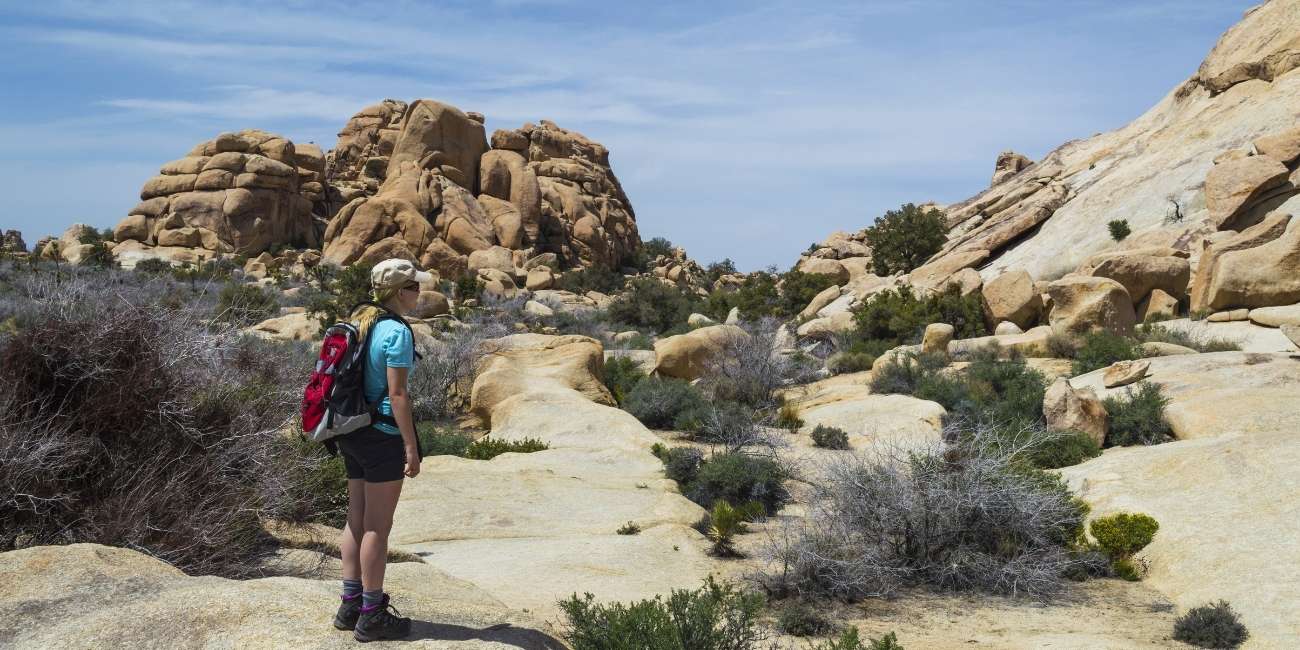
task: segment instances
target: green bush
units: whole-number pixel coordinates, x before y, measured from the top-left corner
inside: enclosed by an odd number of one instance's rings
[[[580,599],[577,595],[558,603],[568,622],[563,636],[575,650],[754,650],[760,637],[757,618],[763,606],[762,596],[743,592],[731,585],[720,585],[710,576],[699,590],[673,590],[666,600],[659,596],[627,605],[622,603],[598,604],[590,592]]]
[[[373,300],[370,284],[371,265],[354,264],[347,267],[339,268],[326,264],[318,264],[310,270],[320,290],[306,306],[307,312],[321,322],[321,333],[335,323],[347,320],[351,315],[351,310],[360,303]]]
[[[1164,410],[1169,402],[1157,384],[1142,382],[1134,393],[1131,387],[1127,392],[1129,398],[1107,397],[1103,403],[1109,416],[1110,426],[1106,439],[1106,446],[1150,445],[1164,442],[1172,437],[1172,430],[1164,418]]]
[[[637,524],[635,522],[629,521],[615,531],[620,535],[636,535],[642,532],[642,528]]]
[[[1114,241],[1119,242],[1125,240],[1132,232],[1127,220],[1113,220],[1108,223],[1108,230],[1111,237]]]
[[[137,262],[133,269],[134,272],[146,275],[163,275],[170,274],[172,270],[171,264],[165,260],[157,258],[147,258]]]
[[[606,294],[612,294],[623,289],[627,278],[617,271],[601,267],[585,267],[566,271],[560,277],[558,283],[558,289],[572,292],[579,295],[583,295],[589,291],[595,291]]]
[[[909,272],[920,266],[941,249],[946,240],[947,227],[944,214],[935,209],[923,210],[909,202],[896,210],[888,211],[866,230],[866,243],[871,247],[874,270],[877,275],[884,276]]]
[[[753,407],[745,403],[729,400],[720,400],[715,397],[714,401],[705,404],[701,408],[682,417],[680,430],[694,434],[696,440],[713,443],[728,444],[752,438],[762,415]],[[796,417],[794,421],[778,419],[777,425],[786,427],[799,426],[801,422]],[[697,427],[692,428],[695,422],[699,423]]]
[[[1046,443],[1035,447],[1029,451],[1029,459],[1034,466],[1043,469],[1056,469],[1075,465],[1101,454],[1101,449],[1089,434],[1079,432],[1063,432]]]
[[[976,354],[966,372],[965,381],[970,390],[971,400],[956,407],[956,415],[975,420],[1000,423],[1006,425],[1028,425],[1042,420],[1042,406],[1047,384],[1043,374],[1028,366],[1022,358],[998,359],[996,349],[986,349]]]
[[[792,403],[786,402],[781,404],[778,410],[775,424],[779,428],[785,429],[792,432],[796,432],[803,427],[804,422],[799,416],[799,409]]]
[[[1178,345],[1196,350],[1203,353],[1227,351],[1241,351],[1241,346],[1239,341],[1222,337],[1198,336],[1182,330],[1177,330],[1153,323],[1145,323],[1136,328],[1134,335],[1139,342],[1160,342]]]
[[[968,338],[986,335],[988,331],[984,322],[982,300],[977,291],[964,298],[956,285],[949,285],[942,291],[933,293],[924,298],[918,298],[907,285],[897,289],[879,292],[854,310],[855,328],[851,336],[852,341],[882,342],[889,348],[897,345],[918,343],[927,325],[940,322],[954,325],[956,338]]]
[[[486,436],[471,443],[466,449],[463,457],[475,460],[489,460],[505,453],[529,453],[546,450],[550,447],[539,439],[529,438],[517,441],[503,441]]]
[[[844,630],[839,637],[832,639],[811,647],[809,650],[904,650],[903,646],[898,644],[896,634],[891,632],[878,639],[871,639],[868,644],[864,644],[856,628],[851,627]]]
[[[703,394],[694,386],[683,380],[671,378],[650,377],[639,381],[628,393],[622,407],[648,427],[656,429],[674,429],[694,433],[700,431],[704,424],[704,416],[709,406]]]
[[[630,260],[625,260],[629,265],[643,271],[651,270],[657,257],[661,255],[669,257],[673,257],[675,246],[671,241],[662,237],[656,237],[642,243]]]
[[[1080,343],[1073,335],[1058,332],[1054,332],[1047,337],[1046,346],[1049,353],[1053,358],[1066,359],[1074,359],[1079,350]]]
[[[1114,562],[1127,562],[1138,552],[1150,544],[1159,527],[1155,519],[1147,515],[1139,513],[1117,513],[1112,515],[1095,519],[1090,524],[1089,529],[1099,548]]]
[[[724,258],[722,261],[710,263],[705,268],[705,280],[711,285],[723,276],[738,273],[737,269],[733,261],[729,258]]]
[[[846,450],[850,448],[847,433],[842,429],[834,427],[818,424],[810,434],[815,446],[822,448],[837,450]]]
[[[1136,341],[1130,338],[1104,330],[1101,330],[1085,334],[1073,357],[1072,372],[1075,376],[1107,367],[1115,362],[1142,358],[1142,352]]]
[[[706,536],[714,543],[709,552],[718,557],[741,557],[734,545],[734,539],[736,535],[745,532],[745,513],[741,510],[733,507],[726,501],[721,499],[715,502],[708,515],[708,526],[706,530]]]
[[[679,483],[681,486],[685,486],[696,479],[704,459],[703,454],[700,450],[688,447],[676,447],[660,451],[657,455],[664,464],[666,477]]]
[[[218,296],[214,316],[219,320],[241,327],[249,326],[271,318],[279,312],[279,304],[275,297],[257,285],[231,283],[224,286]]]
[[[643,277],[630,280],[625,290],[611,301],[607,311],[610,319],[640,328],[648,328],[657,333],[663,333],[677,325],[685,323],[689,315],[702,307],[701,299],[675,286],[668,285],[656,278]]]
[[[1245,626],[1241,623],[1237,614],[1226,601],[1221,600],[1216,603],[1203,605],[1190,610],[1175,621],[1173,639],[1201,648],[1226,649],[1237,648],[1250,636]]]
[[[876,356],[865,352],[843,351],[832,354],[826,361],[827,370],[833,375],[846,374],[871,370],[875,360]]]
[[[826,289],[837,284],[835,278],[829,275],[821,274],[811,274],[792,269],[781,276],[780,282],[779,299],[773,315],[783,318],[789,318],[798,314],[809,305],[813,298]]]
[[[912,395],[918,392],[920,385],[935,374],[937,370],[948,364],[947,359],[941,355],[913,353],[905,353],[895,356],[892,360],[882,361],[881,367],[874,372],[870,380],[871,392],[881,394],[903,394]]]
[[[776,626],[779,631],[792,636],[804,637],[825,635],[834,631],[835,626],[820,607],[803,601],[795,601],[782,608],[777,617]]]
[[[714,455],[701,463],[693,481],[683,487],[683,493],[691,500],[709,510],[718,499],[732,503],[761,502],[768,514],[774,513],[790,498],[782,484],[787,475],[774,460],[738,452],[728,452]]]
[[[733,307],[738,308],[741,319],[753,321],[766,316],[776,316],[781,299],[776,280],[770,273],[760,271],[747,275],[740,286],[734,289],[717,289],[710,293],[703,308],[705,314],[720,322],[724,320]]]
[[[633,359],[626,357],[614,357],[604,364],[604,384],[621,407],[631,392],[647,376]]]

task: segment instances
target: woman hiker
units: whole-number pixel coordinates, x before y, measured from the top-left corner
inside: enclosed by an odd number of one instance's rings
[[[373,267],[370,281],[375,305],[361,305],[350,315],[363,341],[369,341],[364,371],[364,391],[367,404],[381,400],[374,424],[338,438],[337,446],[345,462],[349,498],[347,520],[340,541],[343,584],[342,601],[334,621],[335,628],[352,631],[358,641],[403,638],[410,633],[411,619],[399,616],[383,589],[389,535],[404,476],[413,478],[420,473],[420,455],[408,390],[408,375],[415,359],[412,331],[401,317],[415,308],[420,292],[420,283],[433,280],[431,274],[419,270],[409,261],[389,258]]]

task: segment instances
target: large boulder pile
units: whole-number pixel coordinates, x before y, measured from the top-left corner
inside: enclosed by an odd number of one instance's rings
[[[200,249],[216,254],[235,253],[251,256],[285,245],[319,246],[319,221],[313,217],[313,204],[321,200],[324,192],[324,157],[316,145],[296,145],[284,137],[258,130],[247,130],[234,133],[224,133],[193,148],[186,156],[163,165],[159,174],[145,182],[140,194],[141,202],[114,228],[114,239],[120,243],[135,242],[127,248],[150,247]]]
[[[27,246],[22,237],[21,232],[14,230],[5,230],[0,237],[0,252],[7,253],[27,253]]]
[[[483,126],[483,116],[428,99],[407,103],[387,99],[356,114],[340,133],[338,144],[327,158],[332,200],[341,205],[325,233],[324,261],[341,265],[399,256],[454,277],[470,269],[473,254],[499,247],[512,259],[504,273],[525,275],[525,261],[550,252],[559,268],[577,265],[618,268],[640,244],[631,206],[610,166],[608,152],[602,145],[547,121],[493,133],[490,145]]]

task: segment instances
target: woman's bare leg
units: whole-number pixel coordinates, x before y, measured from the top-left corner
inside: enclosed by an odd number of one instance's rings
[[[342,579],[362,579],[361,557],[360,553],[364,529],[364,516],[366,511],[365,482],[360,479],[349,479],[347,483],[348,487],[348,507],[346,523],[339,542],[342,567]]]
[[[366,592],[382,591],[383,587],[386,564],[388,537],[391,530],[395,508],[402,488],[402,480],[377,483],[364,483],[365,507],[363,515],[363,533],[360,543],[361,578]]]

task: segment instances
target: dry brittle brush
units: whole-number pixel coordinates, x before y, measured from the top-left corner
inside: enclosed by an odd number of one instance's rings
[[[248,339],[227,328],[202,320],[210,311],[162,306],[155,295],[130,284],[107,288],[94,278],[74,277],[53,282],[36,281],[4,296],[12,322],[0,339],[0,550],[37,544],[92,542],[138,549],[172,563],[190,573],[242,576],[260,573],[274,550],[261,525],[266,519],[305,520],[314,513],[316,495],[302,489],[321,458],[303,453],[282,433],[296,409],[310,361],[308,350]]]
[[[1027,468],[1019,456],[1035,446],[1032,435],[1054,435],[1040,430],[1022,435],[1018,443],[1005,445],[1000,434],[977,429],[949,438],[956,441],[948,445],[934,444],[919,449],[885,444],[858,454],[840,456],[826,468],[806,520],[776,533],[771,542],[772,568],[762,579],[767,588],[781,595],[833,597],[852,601],[868,597],[888,597],[904,587],[918,586],[1008,594],[1049,595],[1060,589],[1066,573],[1084,561],[1071,552],[1081,530],[1084,511],[1055,477]]]

